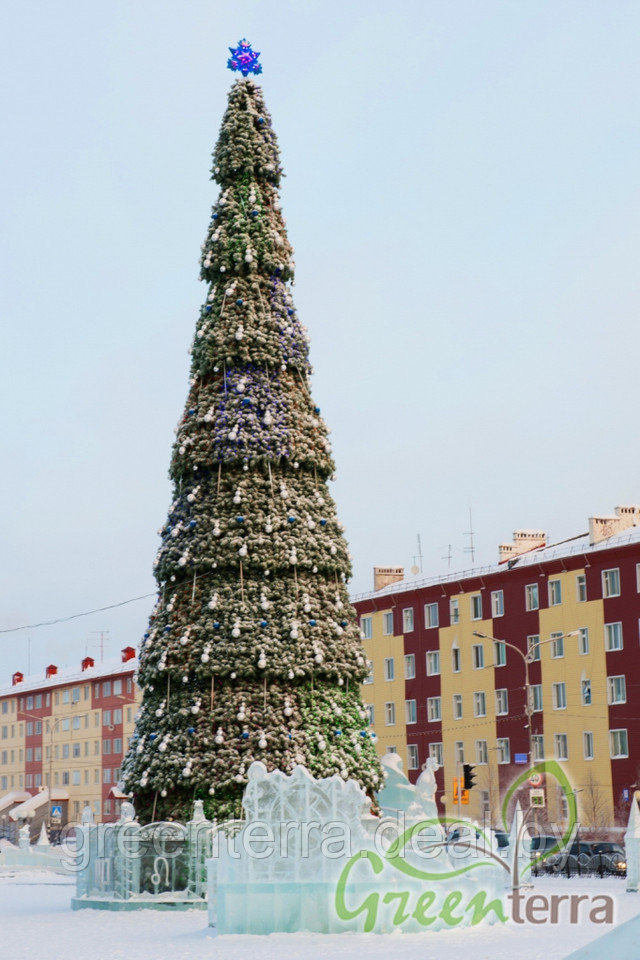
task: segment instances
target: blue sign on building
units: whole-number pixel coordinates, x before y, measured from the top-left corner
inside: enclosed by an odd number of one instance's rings
[[[515,764],[527,764],[528,760],[528,754],[524,753],[516,753],[514,758]]]

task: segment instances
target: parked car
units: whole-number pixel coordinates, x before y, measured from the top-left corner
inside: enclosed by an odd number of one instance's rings
[[[597,842],[592,844],[593,852],[589,868],[592,873],[622,876],[626,876],[627,867],[625,850],[620,844],[611,842]]]

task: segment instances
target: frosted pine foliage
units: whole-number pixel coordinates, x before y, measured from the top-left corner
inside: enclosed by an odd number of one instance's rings
[[[144,697],[123,772],[141,818],[189,818],[194,798],[203,798],[209,817],[238,816],[248,767],[256,759],[288,772],[302,763],[318,778],[336,773],[356,779],[372,795],[381,775],[358,686],[367,673],[354,612],[348,602],[349,554],[327,483],[334,470],[327,429],[310,393],[307,333],[297,315],[290,288],[294,266],[277,195],[281,170],[275,134],[259,87],[248,78],[233,83],[214,156],[213,177],[221,187],[202,250],[201,276],[208,286],[194,336],[189,395],[176,434],[170,470],[174,491],[154,567],[160,593],[141,647],[139,678]]]

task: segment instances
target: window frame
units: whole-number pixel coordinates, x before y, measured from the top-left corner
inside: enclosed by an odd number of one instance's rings
[[[440,650],[433,650],[431,651],[426,651],[425,664],[427,676],[439,676],[441,671],[440,668]],[[436,669],[432,669],[432,665],[436,667]]]
[[[423,615],[424,613],[424,623],[425,629],[434,629],[439,627],[439,608],[437,602],[424,603]]]
[[[491,592],[491,608],[492,620],[504,616],[504,589],[498,589]]]
[[[537,583],[525,584],[525,611],[530,612],[539,610],[539,584]]]
[[[403,634],[409,633],[414,631],[414,607],[408,607],[402,609],[402,618]]]
[[[604,624],[604,646],[606,652],[615,652],[624,649],[622,621],[615,621]],[[619,640],[619,645],[615,645],[610,642],[614,632]],[[611,629],[613,628],[618,628],[615,630]]]
[[[626,704],[627,700],[626,679],[626,674],[620,675],[612,675],[607,677],[607,701],[608,705]],[[620,687],[623,695],[621,699],[614,696],[617,687]],[[616,681],[622,681],[622,684],[616,684]]]
[[[510,754],[510,737],[502,737],[500,738],[496,738],[496,747],[497,761],[498,765],[507,765],[511,763]]]
[[[621,596],[621,588],[620,567],[616,568],[609,568],[601,571],[602,595],[603,599],[606,599]]]
[[[562,582],[560,578],[554,578],[548,580],[547,584],[548,588],[548,603],[549,607],[562,605]]]
[[[482,612],[482,592],[477,592],[470,595],[470,617],[471,621],[479,621],[483,619]]]

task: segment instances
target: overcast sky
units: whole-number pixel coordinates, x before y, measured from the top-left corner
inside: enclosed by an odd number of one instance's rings
[[[412,565],[420,533],[425,575],[450,570],[470,567],[468,507],[472,508],[477,563],[495,562],[498,544],[520,526],[545,529],[553,541],[585,531],[588,515],[640,500],[638,421],[639,88],[638,49],[640,6],[635,0],[400,0],[395,4],[373,0],[112,0],[108,3],[4,0],[0,63],[3,100],[1,175],[2,398],[0,626],[6,628],[77,613],[154,591],[151,567],[171,495],[167,475],[172,437],[186,397],[189,345],[205,288],[197,281],[199,249],[218,190],[209,180],[210,159],[233,76],[226,69],[227,47],[245,36],[262,52],[263,84],[287,171],[281,199],[297,261],[296,305],[311,334],[314,397],[331,429],[339,476],[332,488],[354,557],[354,592],[370,589],[373,564]],[[111,612],[29,632],[32,673],[50,662],[75,664],[105,629],[107,655],[140,640],[153,601],[144,600]],[[0,634],[0,683],[27,664],[28,634]]]

